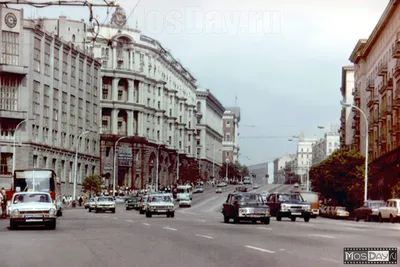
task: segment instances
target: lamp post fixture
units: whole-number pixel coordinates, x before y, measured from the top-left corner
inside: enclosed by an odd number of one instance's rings
[[[349,108],[355,109],[361,113],[365,121],[365,168],[364,195],[364,201],[367,201],[368,193],[368,153],[369,149],[368,134],[368,130],[369,126],[367,117],[365,113],[358,107],[352,104],[350,104],[346,103],[342,101],[340,102],[343,108]]]
[[[77,181],[77,177],[78,169],[77,171],[78,161],[78,156],[79,142],[83,136],[93,131],[88,130],[81,133],[78,137],[76,141],[75,155],[74,170],[73,190],[73,201],[77,200],[76,199],[76,193]]]
[[[12,174],[14,174],[16,162],[16,138],[17,132],[20,126],[24,123],[31,120],[35,120],[37,118],[27,118],[17,124],[14,130],[13,150],[12,167]]]
[[[125,136],[118,138],[114,145],[114,150],[113,167],[113,196],[115,196],[116,184],[116,170],[117,168],[116,163],[117,161],[116,156],[117,154],[116,149],[119,142],[120,141],[124,139],[130,138],[133,136]]]

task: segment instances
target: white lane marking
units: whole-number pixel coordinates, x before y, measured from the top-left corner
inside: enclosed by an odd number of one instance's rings
[[[168,227],[163,227],[163,229],[174,231],[177,231],[177,229]]]
[[[272,228],[260,227],[258,227],[258,229],[265,230],[272,230]]]
[[[351,227],[345,229],[349,230],[360,231],[365,231],[368,229],[363,229]]]
[[[126,222],[130,222],[130,223],[134,221],[130,220],[125,220]]]
[[[197,234],[196,235],[196,236],[205,238],[210,239],[214,239],[212,238],[214,237],[205,235]]]
[[[280,251],[285,251],[285,249],[281,248]]]
[[[143,225],[149,226],[151,225],[147,223],[143,223]]]
[[[312,227],[316,225],[312,224],[308,224],[310,223],[303,224],[299,224],[301,223],[295,225],[301,226],[305,226]]]
[[[339,264],[343,262],[339,261],[333,259],[325,258],[321,258],[321,260],[330,261],[328,262],[338,263]]]
[[[246,248],[251,248],[249,249],[257,250],[263,252],[270,253],[272,254],[276,252],[274,251],[268,250],[261,248],[248,245],[245,245]]]
[[[113,217],[114,220],[118,220],[118,218],[117,217]]]
[[[333,239],[336,237],[332,236],[326,235],[313,234],[309,234],[309,236],[319,237],[324,238]]]

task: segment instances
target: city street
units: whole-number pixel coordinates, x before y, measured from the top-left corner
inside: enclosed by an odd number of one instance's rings
[[[0,232],[2,244],[0,248],[1,267],[38,266],[78,267],[147,266],[201,267],[216,266],[341,266],[343,259],[343,247],[383,247],[399,247],[400,224],[355,222],[326,219],[322,218],[312,219],[309,223],[299,220],[292,222],[288,219],[278,222],[273,217],[270,225],[256,224],[224,224],[220,211],[228,193],[233,191],[236,186],[228,186],[222,194],[215,194],[215,188],[209,188],[202,194],[193,194],[193,207],[177,209],[174,219],[163,216],[155,216],[147,218],[136,211],[126,211],[121,204],[116,213],[96,214],[83,209],[75,209],[65,210],[64,216],[59,219],[57,230],[24,229],[13,231],[8,230],[8,220],[0,220]],[[291,185],[266,185],[254,191],[290,191]]]

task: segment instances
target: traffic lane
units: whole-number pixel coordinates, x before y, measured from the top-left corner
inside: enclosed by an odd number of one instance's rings
[[[284,251],[296,258],[301,258],[307,261],[311,261],[315,260],[315,255],[319,256],[321,261],[336,264],[340,262],[344,247],[385,246],[398,246],[395,239],[389,240],[385,238],[373,236],[369,234],[357,232],[350,228],[343,227],[341,231],[336,231],[338,228],[326,229],[316,229],[307,225],[311,225],[302,221],[293,222],[286,220],[280,222],[272,221],[270,225],[256,224],[224,224],[221,216],[219,221],[209,220],[195,220],[186,216],[182,216],[181,219],[169,220],[153,217],[146,222],[152,225],[161,227],[166,223],[170,226],[184,232],[190,232],[197,231],[203,235],[224,240],[229,243],[235,243],[239,244],[250,243],[250,245],[258,248],[273,251]],[[391,234],[387,231],[382,234]]]
[[[221,193],[215,194],[215,196],[210,196],[210,198],[206,199],[203,201],[199,202],[195,205],[194,205],[188,210],[182,211],[185,213],[191,213],[195,212],[202,213],[207,213],[218,212],[221,210],[223,203],[225,203],[227,198],[229,194],[233,192],[232,190],[223,190],[223,192]],[[270,185],[265,185],[261,186],[257,189],[248,188],[249,192],[254,192],[259,193],[267,191],[271,191],[278,190],[281,188],[285,188],[285,186],[284,185],[280,185],[268,184]]]
[[[244,247],[218,242],[211,240],[193,232],[189,233],[181,233],[170,227],[151,227],[151,225],[138,225],[119,220],[101,220],[89,217],[85,214],[73,211],[69,213],[69,219],[60,220],[59,228],[55,231],[30,230],[26,231],[10,231],[2,241],[11,245],[0,248],[1,253],[8,256],[2,258],[2,267],[27,265],[32,266],[86,266],[155,266],[182,266],[186,267],[189,261],[191,266],[236,266],[255,265],[279,266],[278,261],[274,261],[265,254],[255,254],[247,252]]]
[[[148,218],[141,224],[154,228],[166,228],[183,235],[194,235],[201,239],[217,240],[219,246],[237,247],[238,251],[233,252],[237,254],[240,249],[257,256],[268,257],[267,266],[286,266],[290,265],[299,266],[309,266],[315,264],[322,266],[336,266],[337,260],[326,258],[315,258],[315,255],[320,255],[323,250],[330,247],[330,243],[321,242],[316,244],[314,243],[319,241],[314,241],[312,248],[306,254],[303,239],[295,244],[293,244],[293,238],[275,239],[269,238],[266,234],[270,228],[268,225],[238,224],[240,225],[226,224],[219,222],[211,222],[204,220],[195,220],[188,216],[184,216],[173,218],[168,218],[156,216],[152,218]]]
[[[132,224],[136,224],[135,228],[141,225],[153,229],[163,229],[167,231],[171,231],[177,234],[190,236],[201,239],[214,240],[218,241],[218,248],[225,246],[241,250],[254,256],[263,257],[268,257],[268,260],[263,264],[269,266],[286,266],[290,264],[297,266],[310,266],[310,264],[318,264],[322,266],[327,266],[325,259],[316,259],[309,255],[304,256],[304,251],[297,254],[292,251],[299,252],[299,245],[291,249],[287,248],[287,242],[290,244],[293,240],[285,240],[279,248],[275,246],[275,250],[271,250],[271,244],[265,244],[265,238],[257,239],[261,234],[253,231],[258,229],[254,229],[254,225],[243,224],[239,225],[228,224],[224,224],[220,222],[211,222],[204,220],[200,220],[194,219],[189,216],[180,216],[173,218],[167,218],[164,216],[154,216],[150,219],[143,216],[137,220],[133,220]],[[106,221],[109,216],[103,217],[99,214],[92,214]],[[252,232],[246,232],[241,229],[247,227]],[[123,224],[128,220],[118,220]],[[260,225],[261,230],[265,232],[265,228]],[[268,254],[280,254],[277,256],[271,255],[269,257]],[[232,266],[238,266],[243,263],[238,263]],[[300,258],[302,263],[296,264]],[[336,264],[335,260],[329,264]],[[300,246],[304,243],[304,239],[300,244]],[[231,261],[225,264],[232,264]],[[240,258],[244,257],[241,253]],[[315,252],[315,248],[311,251]],[[220,227],[216,227],[215,224]],[[319,243],[317,246],[320,247]]]

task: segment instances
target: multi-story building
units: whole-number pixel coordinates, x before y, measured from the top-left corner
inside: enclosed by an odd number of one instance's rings
[[[209,89],[199,89],[196,91],[197,105],[197,120],[196,127],[197,157],[199,161],[200,171],[201,177],[205,179],[217,176],[222,165],[222,157],[223,125],[222,119],[225,109],[218,99],[211,93]]]
[[[296,155],[288,154],[274,160],[273,165],[274,163],[274,184],[283,184],[285,181],[286,173],[285,175],[285,170],[287,163],[292,161],[295,159]]]
[[[240,151],[239,144],[238,131],[240,119],[240,107],[227,107],[223,115],[223,134],[224,132],[223,147],[222,160],[224,163],[228,159],[232,163],[238,161],[239,157],[239,149]]]
[[[265,163],[261,163],[253,165],[248,166],[249,173],[254,177],[255,175],[255,179],[253,181],[253,182],[261,184],[264,184],[268,182],[268,166],[269,162],[263,162]]]
[[[296,160],[295,161],[294,173],[300,177],[302,185],[306,183],[307,176],[312,163],[312,147],[313,145],[318,139],[314,137],[305,137],[304,134],[300,134],[297,146]]]
[[[341,121],[340,132],[340,143],[342,147],[346,145],[351,145],[353,142],[353,132],[360,130],[356,128],[357,124],[354,119],[353,116],[359,117],[360,116],[359,112],[353,113],[351,109],[342,109],[340,121]],[[356,96],[356,89],[354,85],[354,66],[343,66],[342,69],[342,78],[340,90],[343,98],[343,102],[350,104],[354,104],[354,96]]]
[[[78,186],[88,174],[100,174],[99,165],[99,128],[100,106],[99,99],[100,77],[100,62],[96,61],[91,53],[87,51],[83,45],[78,46],[71,42],[66,42],[58,33],[58,27],[45,28],[46,20],[39,20],[23,19],[23,11],[4,7],[0,7],[0,41],[2,39],[0,57],[0,113],[1,173],[2,177],[11,177],[13,166],[13,152],[12,143],[16,140],[15,168],[41,167],[54,169],[60,178],[62,185],[63,194],[71,194],[73,190],[73,163],[76,150],[78,150],[78,175],[77,180]],[[86,34],[83,25],[78,24],[82,26],[78,31],[74,31],[77,40],[83,40]],[[82,136],[81,141],[77,138],[85,131],[92,131]]]
[[[195,155],[196,113],[196,79],[157,41],[142,34],[139,30],[130,28],[126,24],[126,16],[122,8],[117,8],[111,19],[110,23],[89,29],[88,40],[92,40],[94,34],[99,33],[92,51],[102,60],[102,80],[103,84],[101,97],[102,117],[101,146],[102,174],[112,173],[114,148],[118,139],[122,137],[129,136],[119,142],[120,147],[118,157],[118,185],[143,188],[147,184],[155,184],[157,168],[159,172],[159,184],[164,185],[170,184],[176,181],[176,171],[178,154],[182,157],[179,163],[184,163],[188,159],[193,159]]]
[[[359,99],[358,106],[368,116],[368,123],[365,123],[361,115],[356,122],[358,127],[354,137],[358,149],[365,155],[366,151],[366,130],[369,136],[368,151],[371,170],[374,170],[370,174],[373,179],[379,179],[379,184],[382,185],[392,184],[386,179],[398,179],[398,167],[400,155],[400,104],[400,30],[400,0],[391,0],[388,4],[380,19],[368,39],[360,39],[351,54],[350,59],[355,65],[355,81],[356,91],[355,100]]]
[[[312,166],[316,166],[317,165],[329,157],[333,152],[339,148],[340,148],[340,136],[335,132],[328,132],[326,133],[325,133],[324,137],[319,140],[313,144],[312,145]]]

